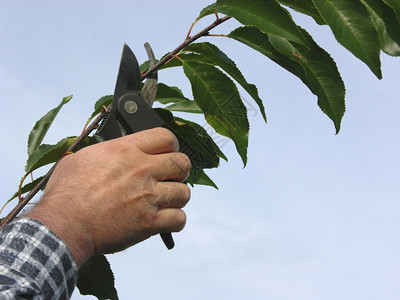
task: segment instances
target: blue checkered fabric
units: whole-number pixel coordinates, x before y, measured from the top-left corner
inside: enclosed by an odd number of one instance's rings
[[[48,228],[36,220],[26,218],[22,218],[12,222],[3,228],[0,232],[0,299],[58,299],[70,299],[77,280],[77,266],[67,246]]]

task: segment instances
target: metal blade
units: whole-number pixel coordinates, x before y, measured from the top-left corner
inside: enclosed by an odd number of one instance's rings
[[[155,98],[157,91],[158,78],[157,71],[155,71],[147,78],[141,91],[140,94],[149,106],[152,106],[155,99]],[[156,61],[154,53],[149,43],[147,41],[144,45],[149,59],[149,68],[153,67],[156,63]]]
[[[138,62],[134,54],[127,44],[124,44],[121,60],[114,93],[114,99],[118,99],[121,95],[125,94],[130,91],[139,92],[140,88],[140,70]]]

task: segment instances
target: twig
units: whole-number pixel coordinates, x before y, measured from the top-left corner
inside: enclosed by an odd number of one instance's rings
[[[214,37],[227,37],[227,35],[225,34],[210,34],[207,36]]]
[[[140,78],[142,81],[146,78],[150,76],[150,74],[159,69],[163,65],[173,58],[177,57],[177,53],[187,46],[203,36],[209,36],[209,31],[224,22],[230,19],[232,17],[226,16],[222,18],[219,18],[210,25],[199,32],[195,35],[191,37],[185,39],[185,41],[167,55],[156,64],[152,67],[147,70]],[[58,163],[62,159],[60,158],[52,167],[39,183],[24,197],[19,199],[21,200],[5,218],[1,220],[0,225],[0,229],[2,228],[12,221],[20,212],[29,201],[36,195],[39,190],[43,188],[49,179]],[[103,109],[99,115],[81,134],[68,149],[66,152],[72,152],[98,125],[103,118],[107,110],[108,109]]]
[[[56,162],[43,178],[25,197],[21,198],[21,200],[5,218],[1,221],[0,225],[0,229],[2,228],[12,221],[19,213],[23,208],[37,193],[37,192],[43,188],[49,179],[58,163],[61,159]],[[98,125],[105,115],[105,111],[102,111],[96,119],[87,128],[74,142],[67,150],[66,153],[71,152],[91,133]]]
[[[232,17],[227,16],[223,16],[225,17],[219,18],[210,25],[195,35],[185,40],[184,42],[171,52],[160,60],[155,66],[151,68],[141,76],[141,80],[143,80],[148,77],[151,73],[158,69],[168,61],[175,55],[185,47],[201,37],[209,35],[209,31],[211,30],[222,23],[230,19]]]
[[[177,59],[181,61],[182,62],[184,61],[177,55],[172,55],[172,57]]]
[[[192,30],[194,26],[197,22],[197,20],[195,21],[191,24],[191,27],[190,27],[186,37],[186,40],[190,38],[190,35]]]
[[[28,175],[29,177],[29,173],[27,173],[21,178],[18,190],[18,202],[21,202],[22,200],[22,187],[25,180]],[[32,174],[31,172],[30,174]]]

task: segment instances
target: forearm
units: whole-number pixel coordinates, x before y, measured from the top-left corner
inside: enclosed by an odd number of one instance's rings
[[[47,184],[42,199],[24,218],[13,222],[0,231],[0,269],[6,275],[0,275],[0,296],[7,294],[6,300],[19,297],[25,299],[67,299],[71,294],[77,279],[77,268],[83,265],[92,255],[118,252],[161,232],[174,232],[182,230],[186,221],[186,215],[182,209],[190,199],[190,190],[183,182],[188,176],[191,166],[189,158],[178,151],[180,147],[175,136],[166,129],[156,128],[87,147],[73,154],[64,157],[58,164]]]
[[[77,278],[77,266],[68,248],[63,241],[44,225],[35,220],[26,218],[22,218],[9,224],[0,231],[0,299],[69,299],[75,286]]]

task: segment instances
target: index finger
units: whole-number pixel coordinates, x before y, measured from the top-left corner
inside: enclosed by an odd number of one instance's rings
[[[165,128],[158,127],[151,129],[145,130],[129,135],[137,147],[144,152],[148,154],[158,154],[174,152],[179,152],[179,143],[175,135],[169,130]]]

